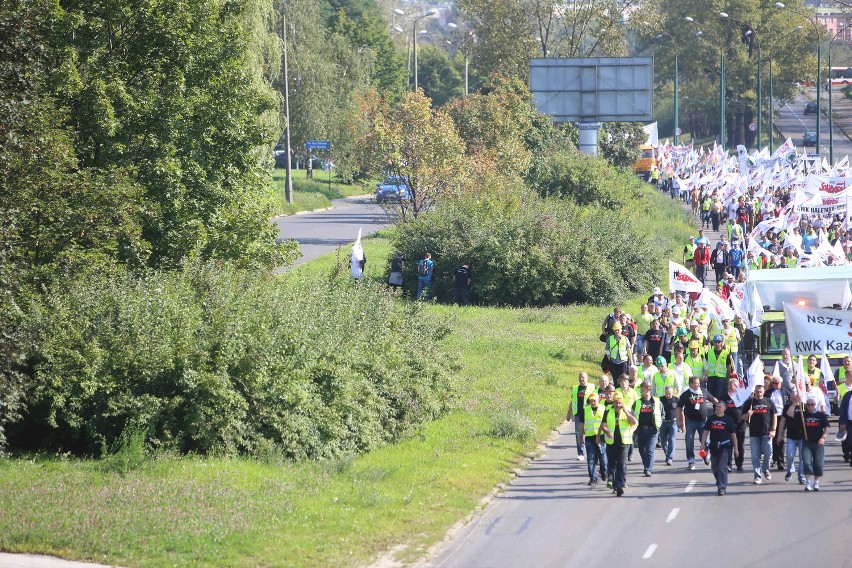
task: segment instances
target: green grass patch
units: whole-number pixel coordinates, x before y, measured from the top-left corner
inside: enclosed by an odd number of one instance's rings
[[[408,545],[400,554],[407,561],[418,556],[460,518],[474,510],[481,497],[509,475],[564,417],[568,388],[582,368],[596,374],[588,359],[597,359],[600,348],[595,331],[606,309],[580,306],[542,309],[455,308],[437,305],[430,308],[437,316],[452,318],[456,330],[447,341],[464,365],[451,412],[403,441],[362,456],[329,462],[279,463],[275,460],[209,459],[163,455],[132,466],[104,467],[101,461],[48,457],[32,459],[12,458],[0,460],[0,550],[48,553],[70,558],[139,566],[190,565],[228,565],[349,566],[365,563],[398,543]],[[366,239],[369,253],[387,244],[381,239]]]
[[[273,215],[282,215],[305,211],[310,211],[330,207],[333,199],[371,193],[375,192],[375,183],[357,184],[342,184],[333,174],[329,182],[328,173],[321,170],[313,170],[313,179],[306,179],[306,170],[292,170],[293,186],[293,203],[286,203],[285,186],[285,169],[275,169],[272,176],[275,194],[272,199],[273,205]]]

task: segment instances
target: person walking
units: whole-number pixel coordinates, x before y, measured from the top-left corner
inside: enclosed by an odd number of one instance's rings
[[[705,242],[702,241],[697,247],[694,254],[693,259],[695,263],[695,275],[701,282],[703,287],[705,281],[710,260],[710,252]]]
[[[633,413],[637,418],[636,442],[643,464],[645,478],[652,475],[655,460],[655,451],[663,416],[661,400],[651,395],[651,381],[643,380],[640,386],[641,396],[634,402]]]
[[[733,364],[732,356],[729,350],[724,346],[724,339],[722,335],[718,333],[713,336],[713,347],[707,352],[707,364],[705,368],[707,383],[707,389],[714,400],[721,398],[724,393],[727,379]]]
[[[623,495],[627,479],[627,471],[626,466],[628,445],[632,439],[632,432],[638,422],[635,416],[625,407],[622,393],[618,392],[613,395],[613,405],[605,411],[598,433],[598,440],[603,439],[606,444],[608,467],[613,474],[612,484],[614,493],[619,497]]]
[[[455,270],[453,277],[454,281],[453,298],[453,302],[462,306],[467,306],[469,299],[469,291],[472,280],[471,273],[470,263],[465,263]]]
[[[673,463],[677,435],[676,422],[678,398],[674,396],[674,389],[667,385],[664,396],[660,399],[663,416],[659,434],[659,439],[664,456],[666,465],[670,467]]]
[[[685,433],[686,454],[688,462],[687,469],[695,470],[695,453],[694,449],[695,435],[703,428],[708,414],[707,409],[707,404],[711,399],[707,390],[700,387],[700,379],[694,376],[689,380],[689,387],[679,396],[677,415],[676,419],[679,430]],[[709,458],[704,457],[705,464],[710,464]]]
[[[403,282],[403,274],[405,258],[403,252],[396,252],[390,263],[390,273],[388,281],[389,285],[394,289],[400,288]]]
[[[578,384],[572,387],[566,420],[574,422],[574,428],[578,454],[577,459],[581,461],[585,460],[585,442],[583,436],[582,424],[584,417],[584,408],[586,399],[595,391],[594,387],[588,384],[588,374],[584,371],[580,371],[578,378]]]
[[[804,464],[806,480],[805,491],[819,491],[819,479],[823,476],[823,471],[826,435],[829,428],[827,413],[818,410],[818,401],[812,397],[807,399],[803,416],[805,434],[803,444],[802,460]]]
[[[736,427],[731,417],[726,414],[726,403],[720,400],[714,404],[714,415],[708,417],[705,423],[701,437],[701,444],[704,449],[709,435],[709,444],[711,467],[716,482],[718,495],[725,495],[728,482],[728,466],[732,453],[735,458],[739,455],[736,445]]]
[[[632,352],[629,340],[622,333],[622,325],[617,322],[612,325],[612,334],[606,338],[606,346],[605,357],[610,375],[613,378],[613,382],[618,381],[621,376],[626,374],[629,366],[632,362]]]
[[[775,404],[777,417],[779,422],[789,399],[789,392],[782,389],[782,379],[777,376],[770,378],[770,386],[765,392],[765,397],[770,399]],[[785,461],[784,438],[776,435],[772,440],[772,445],[773,462],[777,465],[778,471],[785,471],[784,459]]]
[[[421,299],[428,300],[433,277],[434,263],[430,252],[426,252],[423,259],[418,262],[418,287],[416,295],[416,299]]]
[[[596,392],[590,392],[585,402],[581,425],[584,436],[585,452],[588,469],[589,481],[587,485],[594,486],[602,479],[607,482],[607,462],[605,449],[598,435],[606,407],[604,404],[599,404],[599,398]],[[600,479],[597,472],[600,471]]]
[[[759,384],[754,387],[753,395],[743,404],[743,419],[749,424],[749,435],[750,451],[755,484],[761,484],[764,477],[767,481],[771,479],[770,464],[772,457],[772,446],[770,440],[775,436],[777,423],[777,415],[774,403],[764,396],[765,392],[764,384]]]
[[[795,385],[790,392],[789,401],[785,407],[779,421],[776,438],[786,435],[785,452],[785,460],[786,468],[785,481],[790,481],[796,469],[800,485],[806,484],[802,454],[804,435],[803,405]],[[794,462],[798,452],[798,467],[794,469]]]
[[[735,445],[737,452],[733,462],[729,462],[729,466],[728,471],[732,471],[732,466],[734,462],[738,472],[743,472],[744,454],[744,444],[746,425],[742,417],[742,405],[744,401],[740,400],[738,392],[739,388],[739,379],[735,378],[728,379],[728,387],[726,392],[721,399],[726,405],[726,415],[730,417],[735,425]]]

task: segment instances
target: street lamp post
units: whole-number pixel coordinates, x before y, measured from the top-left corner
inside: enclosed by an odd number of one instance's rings
[[[462,47],[462,52],[464,59],[464,94],[466,97],[469,93],[469,58],[470,40],[475,38],[472,30],[469,30],[461,35]],[[446,26],[454,30],[458,29],[458,24],[451,22]]]
[[[724,44],[720,35],[716,31],[709,27],[696,22],[692,17],[688,16],[684,18],[687,22],[692,23],[702,29],[710,32],[715,35],[719,42],[720,62],[720,144],[723,148],[727,148],[726,137],[725,77]],[[701,35],[700,31],[695,35]]]
[[[770,153],[774,153],[774,105],[773,82],[773,63],[775,56],[775,50],[771,49],[769,53],[769,114],[768,118],[769,124],[769,149]],[[801,26],[796,26],[791,33],[785,34],[781,39],[788,37],[792,33],[796,33],[801,30]]]
[[[829,42],[828,48],[827,61],[829,76],[829,108],[828,112],[829,130],[829,162],[834,165],[833,152],[833,87],[831,63],[831,50],[833,42],[839,35],[845,31],[845,25],[843,25],[833,36]]]
[[[282,2],[281,7],[282,29],[283,57],[283,84],[285,111],[286,132],[285,137],[286,162],[285,173],[285,198],[288,203],[293,203],[292,171],[291,166],[292,155],[291,150],[290,125],[288,76],[287,34],[286,9],[286,2]]]
[[[816,147],[817,155],[820,151],[821,123],[821,41],[820,24],[806,14],[802,12],[786,6],[783,2],[777,2],[773,5],[779,9],[785,9],[799,15],[807,20],[812,26],[816,34],[817,44],[817,65],[816,88],[817,109],[816,116]]]
[[[664,31],[662,31],[660,35],[656,36],[656,39],[661,39],[665,36],[671,40],[675,49],[674,91],[674,144],[679,146],[679,90],[678,92],[679,80],[678,62],[679,48],[677,42],[672,35]]]
[[[422,19],[434,16],[438,12],[435,10],[429,10],[429,11],[413,20],[413,42],[414,64],[414,91],[418,91],[418,66],[417,43],[417,22]]]
[[[724,12],[719,13],[720,18],[732,21],[749,29],[745,33],[746,36],[750,35],[749,43],[757,42],[757,122],[757,142],[756,146],[759,150],[762,140],[762,58],[761,54],[762,52],[757,32],[755,28],[751,25],[735,18]]]

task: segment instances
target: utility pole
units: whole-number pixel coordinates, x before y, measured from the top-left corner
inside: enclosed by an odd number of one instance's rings
[[[285,137],[286,154],[285,185],[285,196],[287,203],[293,204],[292,172],[291,167],[292,153],[291,149],[290,126],[289,100],[288,77],[287,35],[286,9],[285,11],[286,2],[282,1],[281,8],[282,30],[283,54],[283,90],[285,109],[286,132]]]

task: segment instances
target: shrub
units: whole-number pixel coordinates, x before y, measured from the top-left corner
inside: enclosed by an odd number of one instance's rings
[[[464,262],[471,262],[474,282],[470,293],[471,302],[492,305],[541,306],[559,303],[589,302],[598,304],[621,301],[648,287],[657,271],[656,258],[648,238],[635,234],[620,212],[579,207],[563,199],[538,197],[533,194],[519,199],[513,195],[474,199],[461,199],[433,210],[428,215],[400,226],[395,236],[395,247],[411,259],[404,276],[409,282],[408,288],[416,288],[416,262],[426,250],[432,253],[437,266],[433,275],[432,295],[447,300],[451,297],[453,270]]]
[[[113,274],[90,274],[54,284],[31,319],[39,340],[32,362],[36,386],[31,394],[34,402],[11,440],[20,446],[98,453],[102,447],[111,447],[127,427],[146,432],[151,449],[166,448],[187,452],[273,456],[278,453],[289,458],[331,457],[365,451],[391,441],[444,411],[452,389],[449,372],[452,362],[439,346],[447,326],[424,313],[420,306],[400,302],[378,287],[341,280],[289,277],[279,281],[264,273],[222,265],[188,265],[175,272],[149,271],[139,277],[120,270]]]

